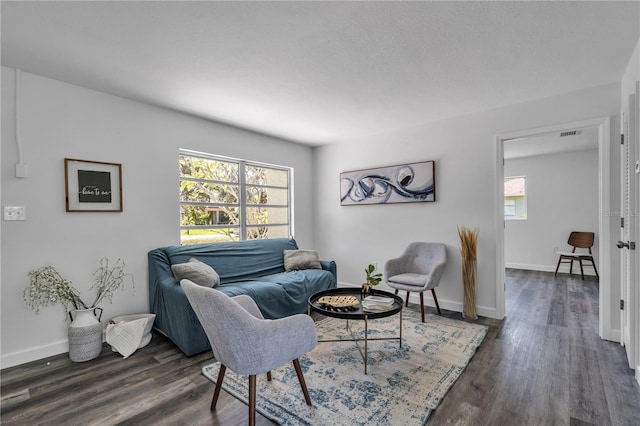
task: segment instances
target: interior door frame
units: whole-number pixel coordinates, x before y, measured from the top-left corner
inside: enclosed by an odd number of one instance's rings
[[[636,283],[634,299],[630,301],[633,305],[632,307],[635,318],[635,330],[631,330],[632,333],[635,332],[634,365],[630,366],[636,370],[636,382],[640,383],[640,292],[640,288],[638,288]],[[640,157],[640,81],[636,79],[636,110],[635,121],[636,135],[635,146],[636,161],[640,167],[640,160],[637,159]],[[636,193],[635,212],[635,238],[636,244],[640,242],[640,195]],[[636,248],[635,254],[636,280],[640,279],[640,254]],[[639,170],[635,169],[636,165],[634,162],[636,184],[636,188],[640,188],[640,174]]]
[[[638,157],[636,152],[638,141],[638,102],[639,90],[637,81],[636,86],[636,92],[628,95],[628,110],[621,112],[621,133],[624,137],[624,145],[620,145],[620,210],[626,226],[620,228],[620,240],[626,242],[632,241],[637,242],[638,231],[637,227],[638,217],[637,208],[638,196],[636,192],[637,188],[637,174],[634,169],[635,162]],[[625,305],[625,309],[620,311],[620,341],[625,347],[630,367],[636,370],[638,353],[637,346],[637,337],[640,332],[638,328],[638,317],[636,297],[637,289],[634,284],[637,280],[638,261],[637,252],[628,248],[621,248],[620,277],[620,296]],[[627,210],[627,190],[631,199]],[[624,181],[628,179],[631,190],[627,187]],[[625,291],[625,286],[628,286],[628,291]],[[628,256],[627,261],[623,259]]]
[[[599,240],[599,264],[600,277],[599,308],[599,334],[602,339],[620,341],[620,330],[612,331],[611,324],[612,307],[611,294],[611,234],[610,217],[604,212],[612,212],[610,195],[611,181],[611,132],[610,123],[611,117],[606,116],[597,118],[499,134],[495,137],[496,143],[496,161],[497,169],[495,187],[496,198],[495,202],[496,210],[496,313],[498,318],[503,318],[505,314],[505,266],[504,243],[504,208],[503,204],[504,194],[504,142],[509,140],[537,136],[569,130],[575,130],[589,128],[596,128],[598,132],[598,160]]]

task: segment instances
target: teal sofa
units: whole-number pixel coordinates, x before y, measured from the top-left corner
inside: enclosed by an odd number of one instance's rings
[[[216,289],[230,296],[247,295],[254,299],[265,319],[274,319],[307,312],[308,299],[313,293],[337,287],[336,262],[320,260],[322,268],[285,272],[283,250],[297,250],[298,246],[293,238],[268,239],[165,247],[152,250],[148,254],[150,312],[156,315],[154,328],[169,338],[188,356],[203,352],[211,348],[207,337],[183,290],[171,271],[171,265],[188,262],[190,258],[195,258],[213,267],[220,277],[220,284]]]

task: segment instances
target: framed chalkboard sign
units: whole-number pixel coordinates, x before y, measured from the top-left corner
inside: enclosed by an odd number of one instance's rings
[[[65,158],[65,180],[66,212],[122,212],[122,164],[81,160]]]

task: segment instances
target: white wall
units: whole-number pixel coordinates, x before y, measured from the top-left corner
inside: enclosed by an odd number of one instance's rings
[[[121,314],[148,312],[147,251],[156,247],[179,244],[179,221],[177,152],[181,148],[294,167],[296,239],[301,247],[313,247],[312,149],[307,147],[105,94],[26,73],[22,74],[21,132],[28,171],[27,179],[17,179],[14,172],[17,157],[14,122],[14,70],[2,67],[2,205],[25,205],[27,220],[23,222],[2,222],[1,316],[2,368],[67,351],[65,316],[60,306],[45,307],[38,315],[24,307],[22,291],[28,284],[27,272],[44,265],[53,265],[89,299],[92,276],[101,257],[123,258],[136,280],[135,296],[128,290],[115,296],[114,303],[103,305],[105,319]],[[64,157],[123,164],[123,213],[65,213]]]
[[[457,225],[479,229],[478,288],[479,315],[496,316],[496,217],[504,213],[497,209],[497,174],[496,135],[509,132],[613,115],[611,137],[619,133],[618,120],[620,97],[618,83],[549,98],[426,124],[412,128],[322,147],[315,148],[316,236],[316,247],[339,263],[339,281],[345,284],[362,283],[364,266],[371,261],[377,261],[381,268],[386,259],[397,256],[410,241],[441,241],[449,247],[449,262],[437,292],[442,307],[461,311],[463,297]],[[339,173],[345,171],[412,162],[423,160],[436,160],[437,202],[341,207],[339,201]],[[617,193],[617,188],[609,188],[613,194]],[[616,314],[612,321],[620,321]]]
[[[621,103],[624,111],[628,109],[628,95],[635,91],[635,82],[640,80],[640,38],[637,43],[621,80],[621,93],[623,97]]]
[[[571,247],[566,244],[570,231],[590,231],[596,233],[596,240],[592,250],[598,267],[599,238],[598,233],[598,149],[513,159],[505,161],[505,176],[526,176],[527,220],[505,220],[505,262],[507,267],[545,271],[555,271],[559,255],[552,252],[552,247],[558,247],[560,251],[570,251]],[[585,268],[585,274],[595,275],[594,269],[590,266]],[[563,264],[558,272],[568,272],[570,266]],[[580,273],[579,265],[574,264],[573,273]]]

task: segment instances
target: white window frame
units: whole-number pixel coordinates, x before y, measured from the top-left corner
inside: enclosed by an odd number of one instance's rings
[[[504,205],[505,209],[505,213],[504,215],[505,219],[511,219],[516,217],[516,201],[511,199],[507,199],[505,196]],[[513,202],[513,206],[509,205],[510,209],[512,206],[513,210],[513,215],[507,215],[506,213],[507,201]]]
[[[293,183],[293,168],[284,166],[205,153],[184,149],[179,149],[178,162],[181,155],[223,162],[238,164],[238,175],[239,199],[237,204],[239,211],[239,240],[247,240],[247,230],[250,228],[257,228],[265,226],[264,224],[250,225],[246,223],[247,209],[257,205],[252,204],[248,205],[246,198],[246,188],[251,187],[279,189],[286,189],[287,193],[287,204],[260,204],[261,207],[282,208],[287,208],[286,222],[282,223],[270,223],[266,226],[276,227],[287,226],[287,235],[293,237],[293,199],[292,195]],[[246,184],[245,166],[253,166],[283,171],[287,172],[287,187],[268,185]],[[191,225],[182,225],[179,219],[179,227],[180,231],[187,229],[216,229],[229,228],[229,224]],[[236,204],[191,202],[179,200],[180,209],[185,205],[202,205],[215,207],[223,204],[236,206]],[[206,180],[206,182],[213,183],[229,183],[213,180]],[[179,183],[183,180],[179,175]]]
[[[503,182],[509,180],[514,179],[518,179],[520,178],[524,180],[524,186],[523,205],[524,217],[520,217],[518,214],[517,201],[514,207],[514,211],[515,215],[513,216],[507,216],[503,214],[504,220],[511,221],[524,221],[528,220],[528,203],[527,176],[522,175],[520,176],[505,176]],[[507,195],[504,195],[503,206],[504,204],[504,200],[507,200]]]

